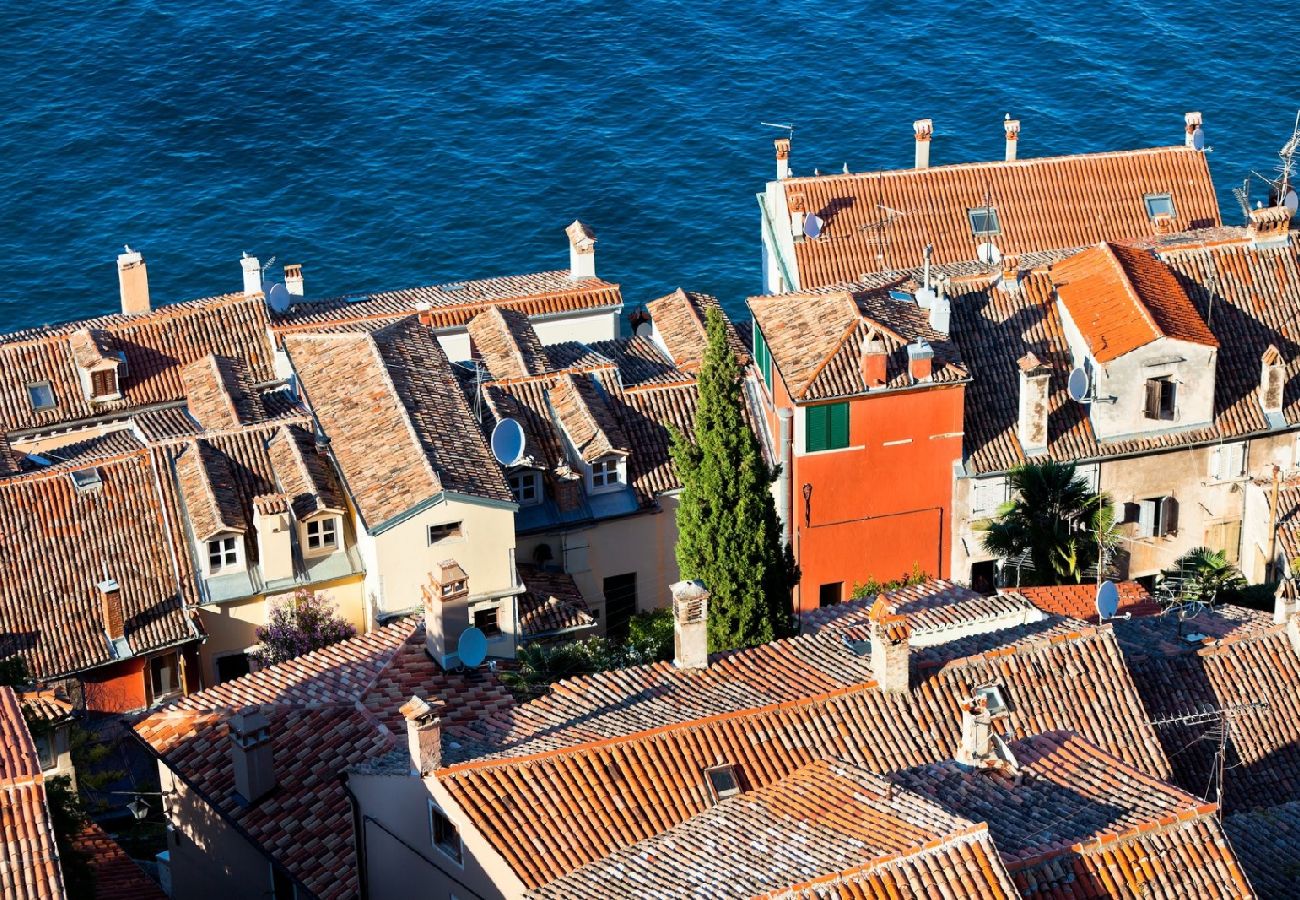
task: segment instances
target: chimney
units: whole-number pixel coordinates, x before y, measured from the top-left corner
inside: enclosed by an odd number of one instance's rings
[[[790,177],[790,170],[789,159],[791,147],[791,140],[788,138],[777,138],[774,142],[776,154],[776,163],[777,179],[782,180]]]
[[[1029,456],[1045,453],[1048,443],[1048,419],[1050,404],[1050,368],[1041,362],[1031,351],[1019,359],[1019,402],[1018,435],[1024,454]]]
[[[1259,207],[1250,211],[1247,233],[1253,247],[1283,247],[1288,245],[1291,214],[1285,206]]]
[[[1176,220],[1170,213],[1158,213],[1152,217],[1153,229],[1157,235],[1167,235],[1175,233],[1177,229]]]
[[[122,312],[127,315],[138,315],[147,314],[151,311],[146,265],[141,254],[125,246],[125,253],[119,254],[117,261]]]
[[[426,327],[432,327],[433,323],[432,312],[432,304],[422,301],[415,303],[414,308],[420,325]]]
[[[101,601],[102,622],[106,635],[110,641],[116,641],[124,639],[124,614],[119,585],[113,578],[105,577],[98,585]]]
[[[787,200],[787,205],[790,215],[790,224],[791,232],[796,241],[801,240],[805,237],[804,230],[804,224],[807,212],[807,199],[805,193],[796,190],[789,193]]]
[[[946,290],[946,279],[941,278],[936,280],[935,296],[929,307],[929,325],[934,331],[948,335],[950,328],[951,303]]]
[[[231,741],[231,759],[235,789],[245,803],[251,806],[276,787],[272,742],[269,729],[270,722],[257,706],[249,706],[232,716],[228,722]]]
[[[1201,132],[1202,120],[1202,113],[1198,111],[1196,112],[1187,112],[1185,115],[1185,144],[1189,147],[1195,147],[1197,139],[1197,132]]]
[[[1273,620],[1275,624],[1284,624],[1290,622],[1300,610],[1300,604],[1295,596],[1295,583],[1291,580],[1283,580],[1279,585],[1275,593],[1275,603]]]
[[[674,665],[679,668],[704,669],[708,667],[708,605],[709,593],[699,580],[687,580],[670,585],[674,623]]]
[[[253,500],[253,521],[263,579],[268,582],[295,578],[292,548],[292,523],[287,495],[280,493],[257,495]]]
[[[962,702],[962,728],[961,743],[956,756],[957,762],[968,766],[1003,769],[1013,773],[1019,770],[1019,764],[1001,736],[994,730],[995,719],[988,709],[986,697],[977,695]]]
[[[999,285],[1002,290],[1008,292],[1016,291],[1019,286],[1019,275],[1020,257],[1015,254],[1008,253],[1003,256],[1002,263],[1002,271]]]
[[[909,373],[913,382],[929,381],[932,377],[933,365],[933,351],[931,345],[923,338],[918,338],[916,342],[908,345],[907,349],[909,368]]]
[[[299,297],[304,297],[304,283],[302,271],[302,266],[299,264],[288,264],[284,266],[285,286],[289,294]]]
[[[1005,161],[1015,161],[1017,157],[1017,150],[1018,136],[1020,129],[1020,121],[1015,119],[1011,119],[1009,113],[1004,120],[1005,144]]]
[[[456,655],[460,635],[469,627],[468,577],[462,568],[452,559],[442,561],[430,574],[428,584],[422,587],[426,632],[426,648],[433,659],[445,668],[449,667]]]
[[[423,699],[413,694],[409,701],[401,707],[400,711],[406,722],[408,751],[410,756],[412,774],[426,776],[441,768],[442,749],[441,744],[441,719],[435,710]]]
[[[596,278],[595,265],[595,248],[596,238],[593,231],[586,225],[576,220],[565,229],[570,245],[570,279]]]
[[[261,272],[260,261],[256,258],[244,253],[241,259],[241,266],[243,274],[243,291],[246,297],[262,293]]]
[[[1286,378],[1286,365],[1276,345],[1270,345],[1261,356],[1261,376],[1259,400],[1262,411],[1267,415],[1281,415],[1282,411]]]
[[[915,169],[929,168],[930,144],[933,128],[932,120],[927,118],[914,121],[915,153]]]
[[[871,663],[873,674],[881,690],[888,692],[906,692],[910,687],[910,642],[911,630],[906,616],[897,613],[896,607],[888,604],[883,594],[875,602],[869,614]]]
[[[864,381],[868,389],[876,388],[884,385],[887,381],[887,369],[888,351],[884,341],[877,337],[865,339],[862,346],[861,368]]]

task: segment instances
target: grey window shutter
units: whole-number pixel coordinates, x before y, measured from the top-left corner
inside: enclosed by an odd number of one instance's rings
[[[1166,497],[1161,500],[1160,528],[1159,532],[1160,536],[1176,533],[1178,528],[1178,504],[1176,499],[1172,497]]]
[[[1157,510],[1157,500],[1143,500],[1140,504],[1138,521],[1139,529],[1138,527],[1139,535],[1143,537],[1149,537],[1154,535],[1154,529]]]
[[[1147,380],[1145,384],[1145,398],[1144,413],[1147,418],[1159,418],[1160,412],[1160,407],[1161,391],[1160,382],[1156,380]]]

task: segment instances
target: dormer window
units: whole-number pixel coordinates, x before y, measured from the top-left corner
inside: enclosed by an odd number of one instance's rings
[[[1176,384],[1170,377],[1148,379],[1145,383],[1144,412],[1145,418],[1159,420],[1173,420],[1175,416]]]
[[[968,215],[973,236],[997,235],[1001,233],[1000,224],[996,207],[987,206],[968,209]]]
[[[1172,218],[1176,215],[1172,196],[1166,193],[1144,195],[1144,202],[1148,217],[1154,220],[1158,217],[1165,216]]]
[[[728,763],[708,768],[704,772],[709,790],[715,802],[739,795],[741,791],[738,779],[733,766]]]
[[[207,542],[208,565],[209,575],[225,574],[240,567],[239,537],[235,536],[227,536],[213,539]]]
[[[90,372],[92,399],[114,397],[119,394],[118,383],[118,371],[114,368],[109,368]]]
[[[542,496],[540,473],[533,469],[518,469],[507,474],[507,481],[515,501],[522,506],[530,506],[541,502]]]
[[[593,492],[600,492],[618,487],[623,482],[622,471],[623,460],[616,456],[608,456],[591,463],[591,488]]]
[[[38,412],[55,408],[56,404],[50,381],[43,381],[29,384],[27,388],[30,404],[33,411]]]
[[[310,553],[318,553],[336,550],[339,546],[338,535],[338,520],[335,516],[307,521],[304,526],[306,550]]]

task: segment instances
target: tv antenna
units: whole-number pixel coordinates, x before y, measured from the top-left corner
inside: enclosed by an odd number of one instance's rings
[[[1295,159],[1300,150],[1300,111],[1298,111],[1291,136],[1279,151],[1280,162],[1277,170],[1281,176],[1278,184],[1277,198],[1279,203],[1284,203],[1292,191],[1291,180],[1295,170]],[[1292,208],[1293,214],[1296,209]]]
[[[1209,708],[1196,712],[1150,721],[1152,729],[1172,725],[1190,726],[1201,725],[1214,725],[1191,743],[1209,739],[1217,744],[1209,780],[1214,789],[1215,801],[1218,806],[1216,816],[1221,822],[1224,809],[1225,777],[1227,768],[1226,757],[1234,721],[1237,717],[1269,709],[1268,701],[1247,701],[1241,703]]]
[[[1232,189],[1232,193],[1237,200],[1241,209],[1245,222],[1249,223],[1250,219],[1249,191],[1250,185],[1250,177],[1247,176],[1240,187],[1236,187]]]
[[[771,127],[786,130],[788,139],[792,141],[793,137],[794,127],[793,123],[777,123],[764,121],[759,123],[767,127]]]

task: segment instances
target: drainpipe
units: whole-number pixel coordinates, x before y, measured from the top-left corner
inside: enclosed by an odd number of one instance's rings
[[[793,410],[788,408],[779,408],[777,412],[779,437],[780,473],[777,483],[777,494],[776,499],[777,513],[781,521],[784,532],[784,539],[786,546],[791,546],[793,538],[792,520],[790,515],[791,495],[793,424]]]

